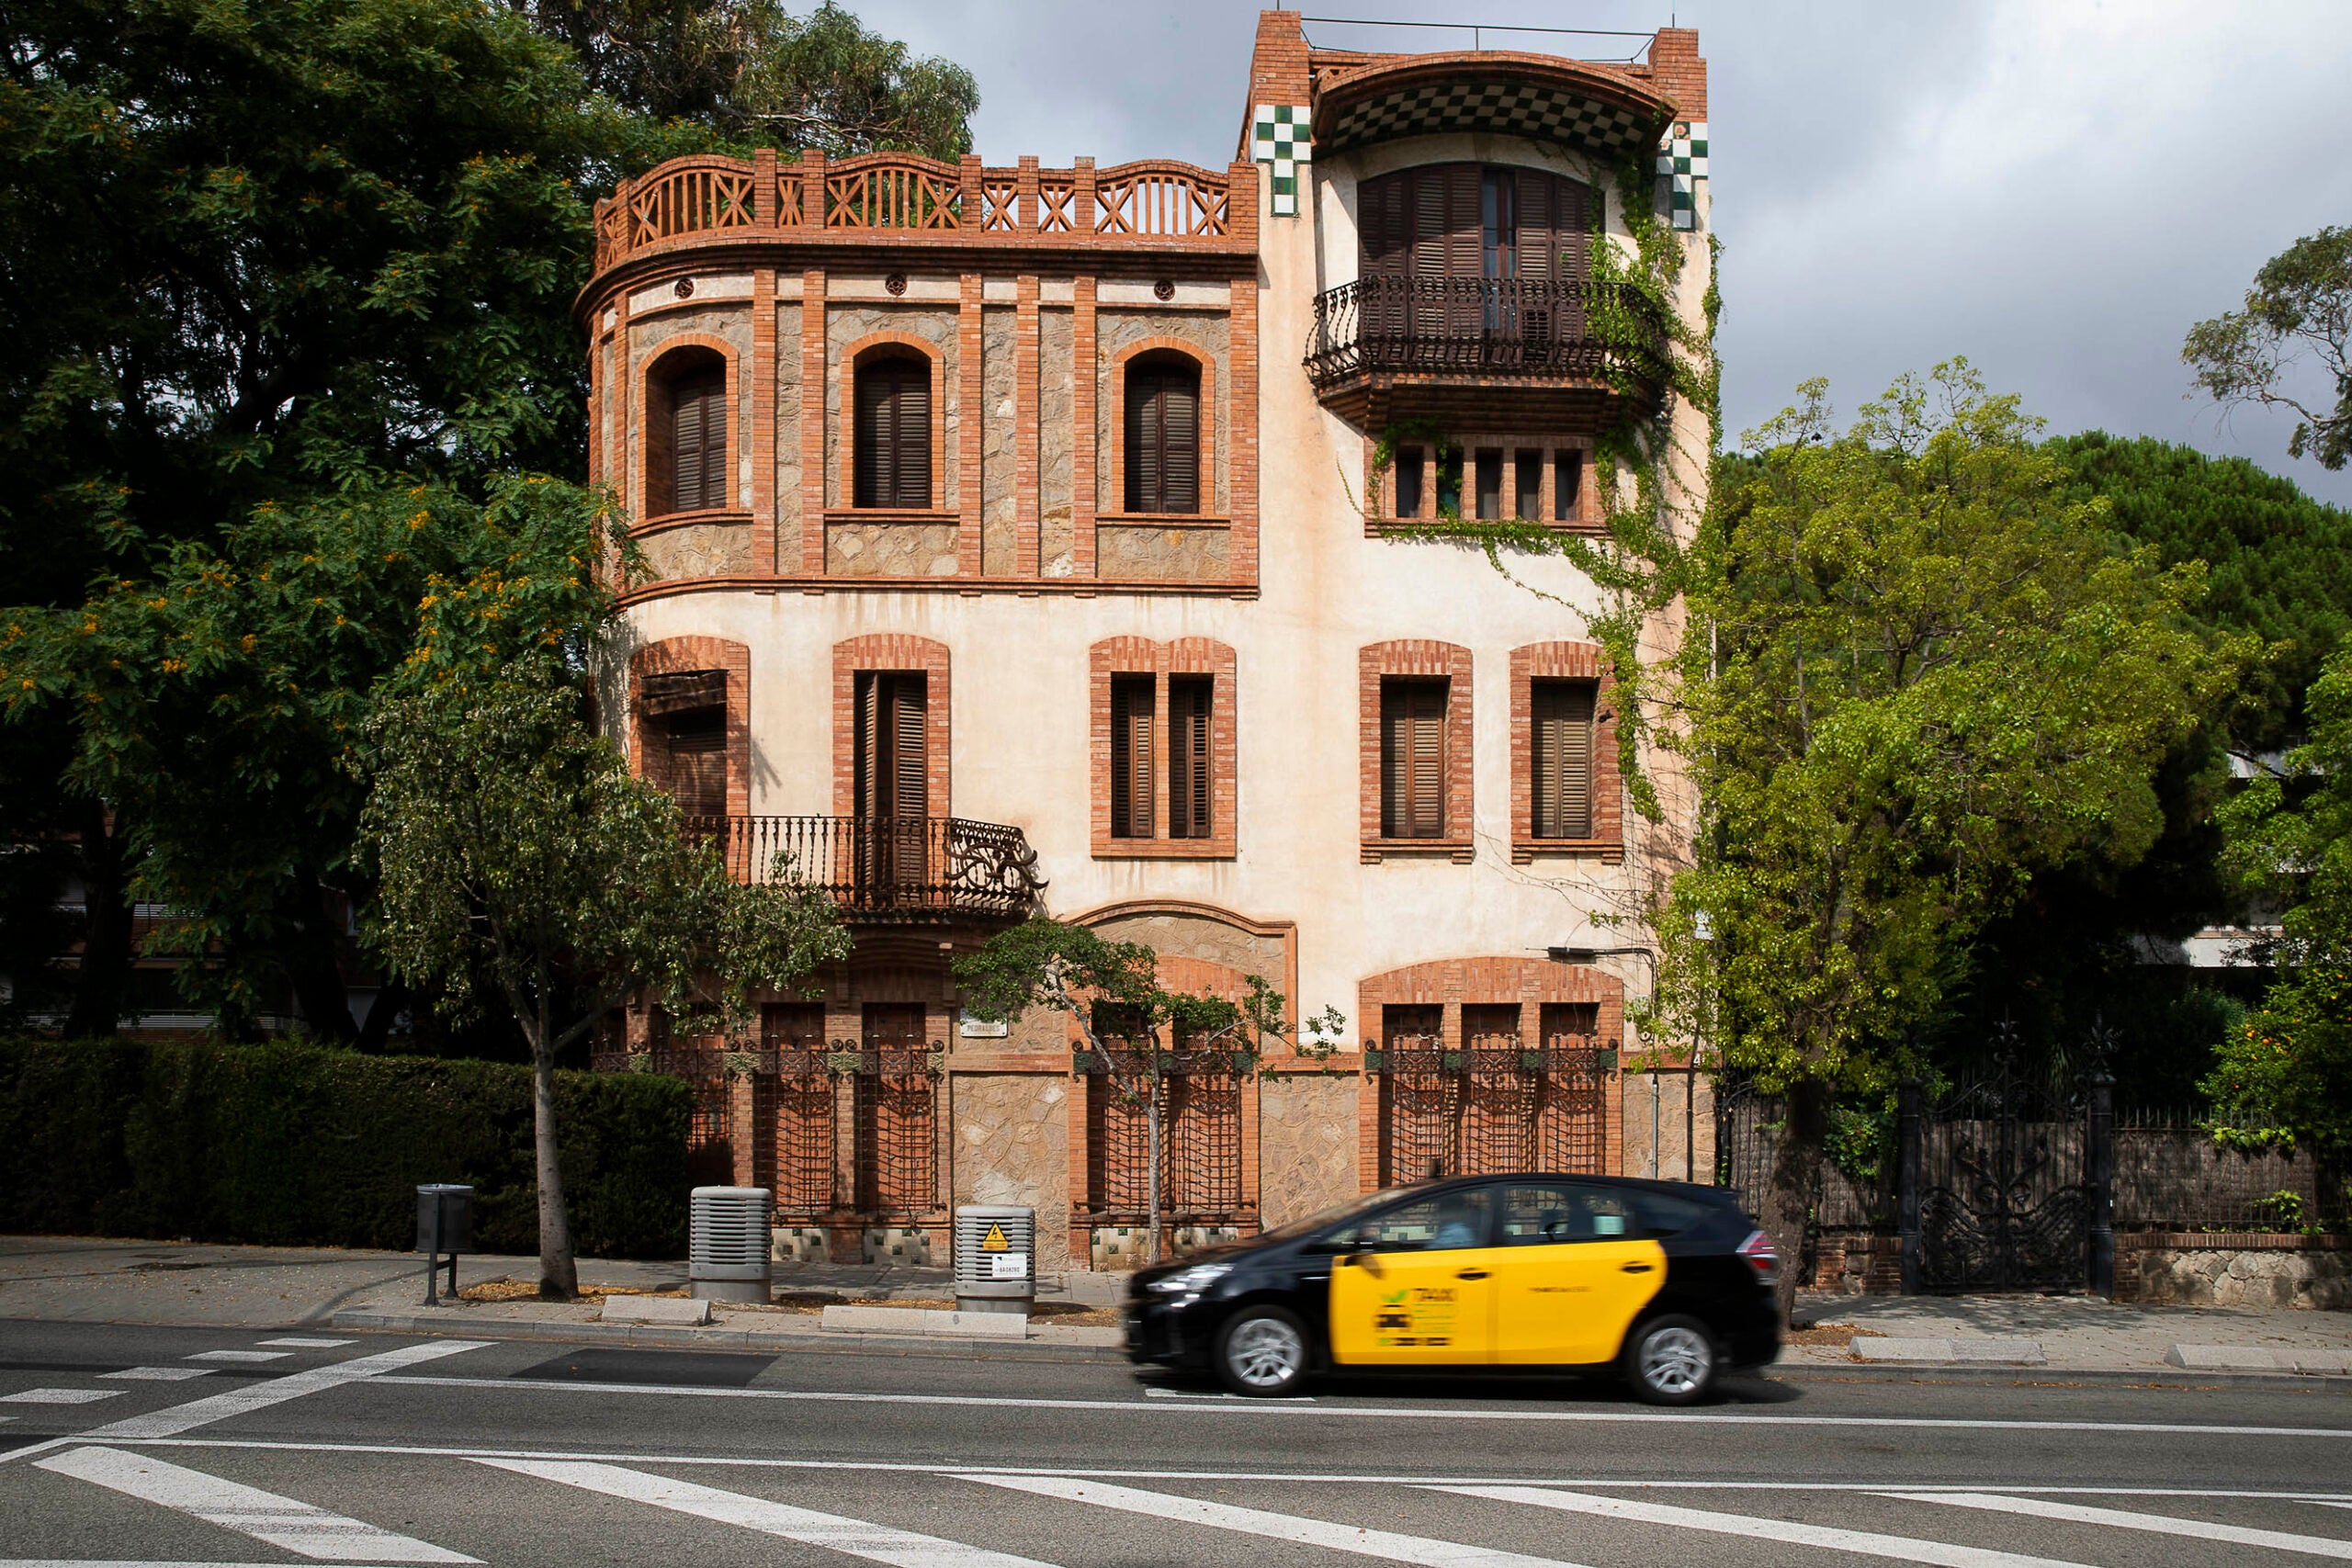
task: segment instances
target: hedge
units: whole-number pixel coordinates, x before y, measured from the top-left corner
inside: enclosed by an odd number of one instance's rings
[[[526,1066],[467,1060],[376,1056],[304,1046],[106,1041],[0,1041],[0,1231],[187,1238],[215,1242],[407,1249],[414,1241],[416,1185],[454,1180],[475,1186],[475,1247],[484,1252],[529,1255],[537,1252],[530,1072]],[[682,1081],[647,1075],[557,1074],[560,1156],[575,1245],[582,1255],[675,1258],[684,1253],[689,1181],[685,1152],[692,1093]]]

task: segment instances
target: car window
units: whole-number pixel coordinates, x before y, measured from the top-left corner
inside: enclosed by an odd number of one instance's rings
[[[1384,1252],[1463,1249],[1487,1247],[1490,1200],[1487,1190],[1476,1188],[1429,1195],[1374,1215],[1358,1226],[1355,1244],[1360,1250]]]
[[[1647,1227],[1629,1204],[1627,1193],[1574,1183],[1506,1183],[1501,1190],[1498,1245],[1542,1245],[1604,1240],[1619,1240],[1648,1235]]]
[[[1641,1190],[1632,1195],[1647,1235],[1660,1239],[1679,1235],[1698,1225],[1711,1214],[1709,1206],[1698,1201],[1666,1193]]]

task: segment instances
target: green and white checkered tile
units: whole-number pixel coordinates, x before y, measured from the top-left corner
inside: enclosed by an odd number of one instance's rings
[[[1688,231],[1695,229],[1695,182],[1708,177],[1708,127],[1706,122],[1676,122],[1657,158],[1657,170],[1668,190],[1674,230]]]
[[[1312,146],[1309,107],[1257,105],[1253,118],[1250,152],[1254,162],[1270,164],[1272,171],[1272,210],[1277,216],[1295,215],[1297,210],[1298,164],[1311,161]]]

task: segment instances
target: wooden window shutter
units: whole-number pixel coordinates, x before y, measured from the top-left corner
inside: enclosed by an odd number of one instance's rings
[[[1111,697],[1111,833],[1115,838],[1152,839],[1155,810],[1152,760],[1152,721],[1155,705],[1154,679],[1151,675],[1113,676]]]
[[[1170,837],[1204,840],[1212,835],[1211,724],[1214,678],[1209,676],[1177,676],[1170,680]]]
[[[656,499],[662,511],[687,511],[722,507],[728,502],[725,480],[727,429],[723,369],[713,368],[682,375],[670,385],[671,434],[666,493]]]
[[[1201,509],[1200,484],[1200,456],[1201,443],[1198,375],[1171,367],[1162,372],[1160,396],[1164,434],[1161,460],[1162,488],[1159,511],[1171,513],[1197,513]]]
[[[853,813],[860,818],[880,815],[884,808],[879,776],[884,749],[881,738],[880,710],[884,686],[883,677],[877,672],[862,671],[854,674],[854,799]]]
[[[649,770],[673,796],[682,816],[695,818],[726,816],[727,761],[724,709],[707,707],[671,713],[653,721],[658,753]]]
[[[1129,368],[1125,421],[1126,468],[1125,505],[1130,513],[1161,512],[1165,381],[1150,369]]]
[[[1556,182],[1553,175],[1521,169],[1516,173],[1517,195],[1517,234],[1516,276],[1525,278],[1542,280],[1554,277],[1552,231],[1555,220]]]
[[[921,818],[929,815],[927,761],[927,681],[922,673],[899,672],[888,677],[890,735],[890,795],[888,814],[903,818]]]
[[[1412,174],[1410,170],[1366,180],[1359,188],[1360,275],[1366,277],[1402,277],[1409,275],[1411,259],[1408,216]]]
[[[931,505],[931,392],[928,363],[892,356],[867,364],[856,373],[853,504],[859,507],[928,509]]]
[[[1582,840],[1593,837],[1592,779],[1596,691],[1592,682],[1577,681],[1535,681],[1531,687],[1531,832],[1535,838]]]
[[[1438,838],[1444,834],[1444,728],[1448,684],[1443,679],[1390,679],[1382,682],[1383,836],[1390,838]]]

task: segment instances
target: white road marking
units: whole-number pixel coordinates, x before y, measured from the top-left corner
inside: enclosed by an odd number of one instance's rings
[[[159,1366],[136,1366],[101,1374],[101,1378],[113,1380],[174,1382],[194,1379],[211,1374],[216,1369],[209,1367]]]
[[[42,1387],[26,1390],[0,1397],[0,1403],[16,1404],[57,1404],[61,1405],[86,1404],[119,1396],[126,1391],[116,1389],[101,1390]]]
[[[2131,1529],[2352,1561],[2352,1541],[2199,1520],[1976,1492],[1945,1493],[1886,1492],[1885,1496],[2041,1518]]]
[[[1623,1520],[1831,1550],[1951,1568],[2082,1568],[2063,1560],[1752,1516],[1721,1513],[1525,1485],[1442,1486],[1432,1490]]]
[[[945,1540],[611,1465],[485,1459],[480,1462],[579,1488],[731,1525],[901,1568],[1053,1568],[1050,1564]]]
[[[231,1363],[258,1363],[288,1359],[292,1352],[242,1349],[218,1349],[193,1354],[187,1359],[191,1360]]]
[[[961,1479],[1054,1498],[1430,1568],[1576,1568],[1562,1562],[1418,1536],[1331,1523],[1328,1521],[1068,1477],[1022,1476],[965,1472]]]
[[[375,1378],[401,1368],[484,1347],[491,1342],[458,1339],[418,1344],[271,1379],[105,1426],[81,1435],[84,1438],[124,1440],[174,1437],[193,1428],[349,1383]]]
[[[770,1469],[960,1476],[978,1473],[1179,1482],[1264,1482],[1399,1486],[1532,1485],[1569,1489],[1749,1491],[1806,1493],[1883,1493],[1891,1489],[1885,1482],[1792,1481],[1723,1477],[1680,1480],[1623,1476],[1504,1477],[1386,1472],[1279,1472],[1261,1467],[1246,1470],[1198,1470],[992,1466],[984,1464],[808,1459],[621,1451],[500,1449],[488,1447],[161,1437],[139,1441],[144,1447],[364,1454],[479,1460],[513,1459],[713,1468]],[[2303,1502],[2352,1508],[2352,1492],[2029,1483],[2001,1486],[2003,1494]],[[1959,1483],[1917,1483],[1906,1489],[1917,1491],[1982,1492],[1984,1482]]]
[[[132,1497],[194,1517],[310,1558],[335,1562],[475,1564],[479,1560],[279,1495],[144,1456],[103,1447],[81,1447],[35,1461],[37,1468],[86,1481]]]
[[[356,1342],[351,1339],[340,1338],[293,1337],[281,1337],[257,1342],[263,1346],[304,1348],[325,1348],[345,1347]]]
[[[1154,1386],[1146,1388],[1142,1391],[1147,1397],[1173,1399],[1216,1399],[1230,1401],[1239,1401],[1243,1396],[1228,1392],[1179,1390]],[[1315,1404],[1315,1396],[1290,1395],[1293,1403]]]
[[[451,1376],[421,1374],[385,1377],[385,1383],[465,1388],[521,1393],[600,1393],[904,1405],[1230,1416],[1518,1422],[1584,1425],[1722,1425],[1830,1428],[2143,1433],[2199,1437],[2272,1437],[2352,1439],[2352,1427],[2337,1427],[2071,1420],[1801,1416],[1708,1411],[1542,1410],[1326,1404],[1308,1406],[1296,1400],[1254,1399],[1227,1403],[1208,1400],[1149,1401],[982,1395],[889,1393]]]
[[[0,1568],[286,1568],[283,1563],[258,1564],[212,1562],[181,1562],[155,1560],[89,1559],[0,1559]],[[352,1565],[352,1568],[369,1568],[369,1565]]]

